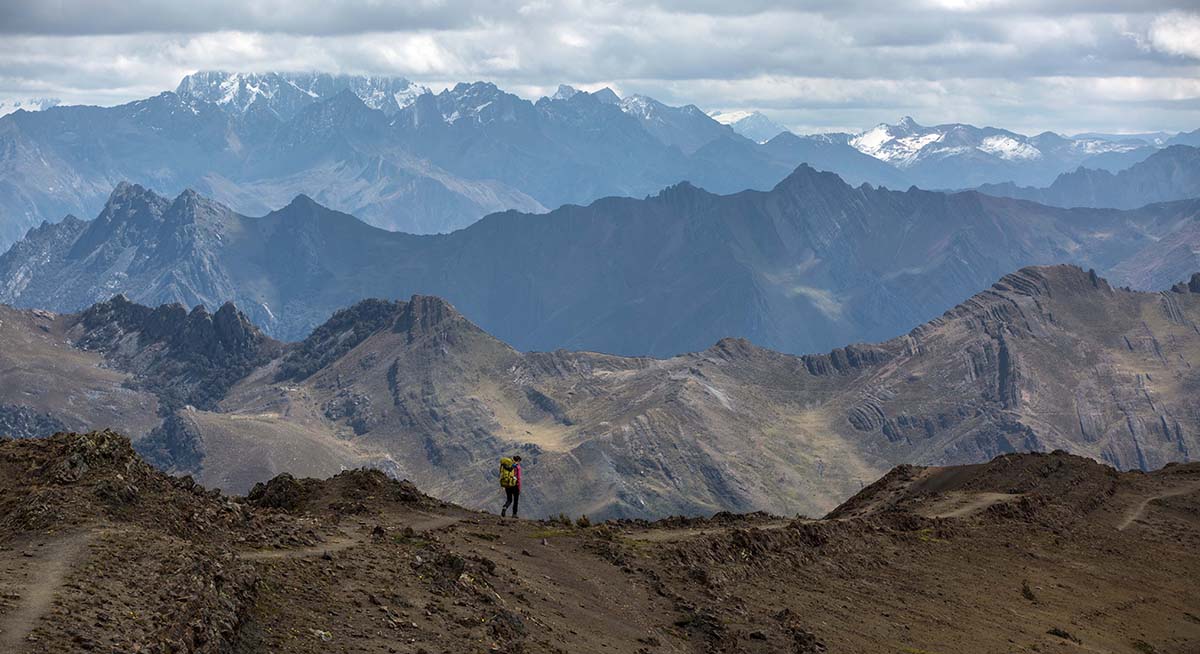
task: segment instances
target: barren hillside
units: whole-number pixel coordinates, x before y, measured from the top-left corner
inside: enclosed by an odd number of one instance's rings
[[[822,355],[789,356],[729,338],[702,352],[661,360],[580,352],[522,353],[493,338],[438,298],[364,302],[339,313],[300,344],[281,345],[263,337],[229,306],[214,314],[166,307],[153,311],[117,299],[71,317],[5,310],[4,337],[20,346],[0,348],[2,367],[20,372],[0,384],[0,403],[29,426],[32,415],[55,421],[21,434],[126,425],[152,463],[236,493],[281,472],[321,477],[364,464],[413,481],[433,495],[474,508],[488,508],[496,501],[495,462],[503,454],[522,452],[530,482],[524,499],[530,515],[579,514],[614,517],[709,514],[721,510],[817,515],[831,509],[897,464],[975,464],[1008,452],[1065,450],[1125,469],[1151,470],[1173,461],[1192,461],[1199,450],[1200,277],[1159,294],[1121,290],[1076,267],[1024,268],[925,326],[882,344],[847,346]]]
[[[243,498],[226,496],[155,471],[137,458],[127,440],[113,433],[60,434],[48,439],[0,440],[0,650],[7,652],[426,652],[669,653],[1124,652],[1189,653],[1200,649],[1200,611],[1194,581],[1200,571],[1200,466],[1175,465],[1150,473],[1122,472],[1066,453],[1005,455],[980,465],[943,468],[899,467],[824,520],[796,520],[760,514],[597,524],[507,520],[441,503],[377,472],[347,471],[325,481],[277,477]]]

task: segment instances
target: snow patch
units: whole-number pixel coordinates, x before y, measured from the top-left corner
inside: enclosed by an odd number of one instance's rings
[[[757,114],[762,115],[755,111],[739,110],[726,112],[716,111],[710,113],[709,116],[718,122],[727,125],[732,125]]]
[[[999,157],[1006,160],[1034,160],[1042,158],[1042,153],[1037,148],[1007,136],[991,136],[983,139],[977,149]]]

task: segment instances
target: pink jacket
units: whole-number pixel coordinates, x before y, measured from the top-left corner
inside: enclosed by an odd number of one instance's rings
[[[517,483],[516,487],[519,489],[521,488],[521,483],[522,479],[521,472],[521,467],[519,463],[514,466],[515,475]]]

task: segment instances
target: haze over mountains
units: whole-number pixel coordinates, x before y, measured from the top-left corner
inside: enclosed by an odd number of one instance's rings
[[[1108,207],[1130,209],[1153,203],[1200,197],[1200,148],[1183,145],[1172,145],[1154,153],[1143,161],[1116,173],[1101,169],[1080,168],[1072,172],[1060,175],[1050,186],[1043,188],[1021,187],[1012,183],[983,185],[977,190],[992,195],[1024,199],[1049,205],[1065,207]]]
[[[954,124],[926,128],[909,119],[856,134],[800,136],[777,130],[754,114],[730,128],[691,105],[673,107],[637,94],[622,99],[607,88],[592,94],[564,86],[551,97],[530,102],[484,82],[460,84],[436,94],[403,78],[296,73],[249,74],[202,72],[186,77],[173,92],[115,107],[54,107],[41,111],[18,111],[0,118],[0,250],[43,221],[96,214],[112,186],[125,179],[174,194],[191,187],[246,214],[263,213],[301,193],[381,227],[416,233],[449,232],[498,210],[542,211],[611,195],[640,197],[685,180],[715,193],[770,189],[800,163],[835,172],[854,185],[865,181],[890,187],[961,188],[987,183],[1045,184],[1082,164],[1117,170],[1148,156],[1157,146],[1138,139],[1116,141],[1106,137],[1068,138],[1049,133],[1030,138],[1002,130]]]
[[[370,465],[416,482],[437,496],[482,508],[494,498],[494,460],[504,452],[521,451],[531,478],[528,503],[538,515],[645,516],[708,513],[719,510],[824,513],[898,462],[933,464],[980,462],[1005,452],[1064,448],[1124,468],[1153,469],[1170,461],[1191,461],[1200,447],[1200,378],[1193,364],[1200,355],[1200,275],[1161,293],[1123,291],[1076,267],[1022,269],[935,320],[891,341],[798,358],[727,338],[699,352],[664,360],[576,352],[522,353],[479,329],[442,299],[419,295],[406,302],[365,301],[338,313],[299,344],[283,345],[263,336],[230,304],[211,314],[174,305],[151,310],[118,297],[71,316],[0,308],[0,369],[10,371],[0,389],[0,405],[11,423],[30,425],[17,436],[39,436],[50,422],[56,430],[121,423],[152,463],[237,492],[282,471],[323,477],[347,466]]]
[[[1062,209],[971,192],[948,194],[912,189],[904,192],[849,186],[834,175],[802,166],[773,189],[719,196],[683,183],[647,199],[607,198],[585,207],[567,206],[546,214],[500,213],[450,235],[416,236],[379,230],[302,197],[261,218],[247,218],[190,190],[171,200],[135,185],[118,186],[97,220],[70,220],[39,228],[0,257],[0,302],[23,307],[73,312],[120,293],[147,305],[176,302],[213,310],[232,300],[273,337],[299,340],[338,309],[365,298],[398,298],[425,293],[445,297],[483,328],[521,350],[585,349],[616,354],[665,356],[702,349],[727,336],[744,337],[764,347],[795,353],[822,351],[851,342],[889,339],[945,311],[1008,272],[1027,265],[1072,262],[1101,272],[1121,271],[1117,285],[1150,278],[1184,279],[1197,269],[1195,258],[1144,258],[1144,250],[1178,238],[1189,243],[1200,209],[1200,200],[1153,205],[1133,211]]]

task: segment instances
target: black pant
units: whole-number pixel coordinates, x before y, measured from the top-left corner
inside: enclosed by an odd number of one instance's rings
[[[506,500],[502,512],[502,517],[505,513],[511,504],[512,507],[512,515],[516,518],[518,511],[520,488],[515,486],[514,486],[512,487],[505,487]]]

